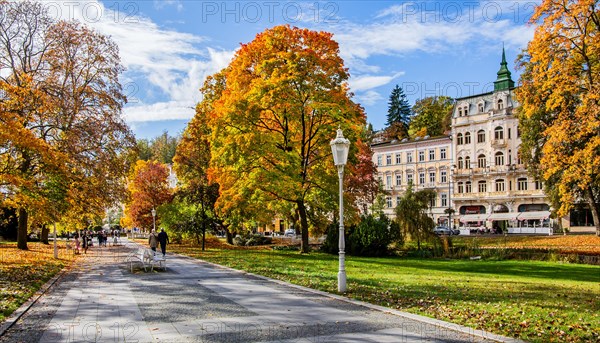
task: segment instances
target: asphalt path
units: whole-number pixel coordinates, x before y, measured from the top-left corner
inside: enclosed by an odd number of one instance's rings
[[[140,342],[379,342],[516,342],[511,339],[436,320],[353,301],[345,298],[230,269],[176,254],[167,254],[167,268],[144,271],[138,266],[131,272],[125,258],[141,246],[123,239],[122,244],[116,246],[91,248],[86,256],[78,261],[74,268],[65,272],[16,320],[12,317],[12,326],[0,335],[0,342]]]

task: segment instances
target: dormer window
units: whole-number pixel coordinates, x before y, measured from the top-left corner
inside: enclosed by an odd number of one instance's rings
[[[484,111],[484,105],[483,103],[479,103],[478,106],[478,111],[479,113],[483,113]]]
[[[468,105],[464,107],[464,113],[466,117],[468,114]]]
[[[500,110],[504,108],[504,103],[502,99],[498,99],[497,102],[497,109]]]
[[[458,108],[458,111],[459,117],[463,115],[462,108]]]

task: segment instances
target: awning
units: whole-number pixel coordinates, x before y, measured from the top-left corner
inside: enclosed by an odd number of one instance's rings
[[[467,222],[481,222],[486,220],[490,214],[468,214],[466,215],[460,215],[459,217],[459,221],[464,223]]]
[[[516,220],[517,217],[519,213],[517,212],[507,212],[503,213],[494,213],[490,214],[488,218],[486,219],[491,221],[493,220],[497,221],[506,220]]]
[[[520,212],[517,219],[519,220],[523,220],[548,219],[550,216],[550,211],[531,211],[527,212]]]

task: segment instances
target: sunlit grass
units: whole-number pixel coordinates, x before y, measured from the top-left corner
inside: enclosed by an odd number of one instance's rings
[[[401,258],[360,258],[351,256],[347,258],[348,290],[347,296],[372,303],[436,318],[534,342],[595,342],[600,340],[600,266],[527,261],[452,260]],[[337,256],[320,253],[300,254],[294,251],[212,248],[202,253],[198,247],[173,245],[170,249],[212,262],[336,294],[338,261]]]
[[[72,253],[66,251],[64,244],[60,244],[59,255],[59,259],[54,259],[53,245],[46,245],[39,243],[30,243],[28,245],[29,250],[25,251],[16,248],[16,243],[0,243],[0,321],[3,320],[34,294],[40,287],[58,272],[73,259]]]

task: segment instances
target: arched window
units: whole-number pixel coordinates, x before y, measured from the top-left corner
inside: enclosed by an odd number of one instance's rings
[[[498,99],[497,102],[497,109],[500,110],[504,108],[504,104],[502,99]]]
[[[468,106],[467,104],[464,108],[464,115],[467,116],[469,112]]]
[[[462,145],[463,143],[463,137],[462,133],[458,133],[457,136],[457,145]]]
[[[522,190],[526,190],[528,189],[527,184],[528,186],[528,182],[527,178],[518,178],[517,181],[517,190],[522,191]]]
[[[477,143],[484,143],[485,141],[485,131],[483,130],[479,130],[477,133]]]
[[[458,109],[458,113],[459,117],[463,115],[462,108],[459,107]]]
[[[502,127],[500,126],[499,126],[494,129],[494,137],[496,140],[500,140],[504,139],[504,137],[503,132],[504,132]]]
[[[466,144],[471,144],[471,136],[470,132],[466,132],[464,136],[465,145]]]
[[[502,179],[497,179],[499,180],[495,180],[495,191],[498,192],[504,192],[505,190],[505,181]]]
[[[471,193],[472,191],[472,185],[471,181],[467,181],[466,183],[465,181],[465,193]]]
[[[504,154],[501,152],[496,152],[495,157],[495,165],[498,166],[504,165]]]
[[[484,105],[483,103],[479,103],[478,105],[478,109],[479,113],[483,113],[484,111]]]
[[[484,154],[480,154],[478,157],[477,164],[478,162],[478,168],[485,168],[486,166],[486,156]]]
[[[464,162],[462,157],[459,157],[458,160],[458,169],[464,169]]]
[[[479,193],[483,193],[487,192],[487,185],[486,181],[482,181],[484,180],[478,182],[478,191]]]
[[[465,169],[471,169],[471,165],[470,158],[471,157],[467,156],[465,158]]]
[[[458,191],[459,195],[460,193],[464,193],[464,186],[463,182],[458,182]]]

